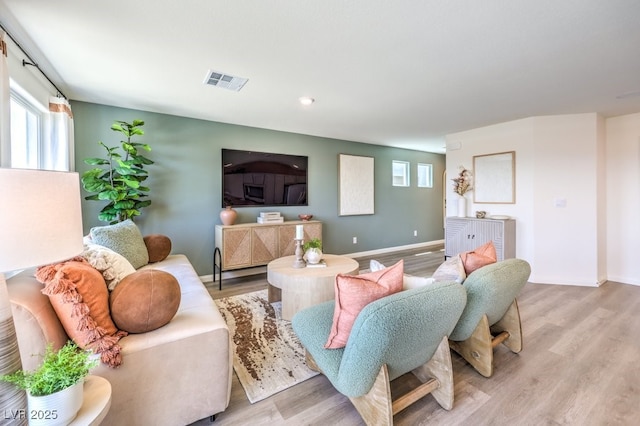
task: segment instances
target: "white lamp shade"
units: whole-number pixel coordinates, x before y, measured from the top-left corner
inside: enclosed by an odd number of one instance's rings
[[[0,272],[7,272],[52,263],[70,258],[83,252],[83,236],[80,197],[80,183],[78,173],[50,171],[0,168],[0,193],[2,204],[0,208]]]

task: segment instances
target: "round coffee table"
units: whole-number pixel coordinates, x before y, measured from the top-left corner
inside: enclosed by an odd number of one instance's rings
[[[344,274],[357,275],[359,271],[359,263],[353,259],[345,256],[323,254],[322,258],[326,263],[327,267],[314,267],[296,268],[292,267],[296,256],[289,256],[276,259],[267,264],[268,298],[270,303],[282,300],[282,318],[289,321],[297,311],[335,298],[334,291],[335,278],[337,274]]]

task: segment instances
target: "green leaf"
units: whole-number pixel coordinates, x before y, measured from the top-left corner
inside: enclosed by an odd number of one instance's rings
[[[127,179],[123,179],[123,182],[128,186],[132,188],[139,188],[140,185],[138,181],[137,180]]]
[[[109,161],[104,159],[96,158],[88,158],[84,160],[85,163],[91,165],[108,165],[109,163]]]
[[[124,209],[130,209],[134,207],[136,203],[132,200],[123,200],[115,203],[114,204],[114,208],[121,210]]]

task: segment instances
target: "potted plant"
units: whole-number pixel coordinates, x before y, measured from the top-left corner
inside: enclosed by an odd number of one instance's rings
[[[57,352],[52,349],[51,343],[47,346],[42,363],[36,370],[29,372],[21,370],[8,375],[0,376],[0,380],[11,383],[27,392],[28,412],[30,425],[48,425],[67,424],[73,420],[82,405],[84,379],[92,368],[99,362],[91,357],[92,352],[78,349],[74,342],[70,341]]]
[[[313,238],[305,243],[304,242],[303,247],[305,251],[305,255],[307,262],[311,264],[315,264],[319,263],[322,257],[322,241],[318,238]]]
[[[108,201],[107,205],[100,211],[98,219],[112,224],[124,221],[140,214],[141,209],[150,205],[152,201],[143,199],[148,196],[149,188],[141,184],[148,178],[148,172],[143,168],[154,163],[139,152],[140,150],[151,151],[150,145],[132,141],[132,136],[141,136],[145,134],[141,128],[145,122],[141,120],[135,120],[131,123],[116,121],[111,125],[111,130],[122,133],[127,139],[121,141],[121,147],[109,147],[101,141],[97,142],[106,150],[106,158],[88,158],[83,161],[88,165],[99,166],[83,173],[81,181],[84,189],[93,195],[85,196],[85,200]],[[118,152],[118,148],[123,152]]]

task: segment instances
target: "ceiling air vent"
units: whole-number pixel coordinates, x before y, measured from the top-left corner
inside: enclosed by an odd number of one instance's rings
[[[240,91],[249,79],[234,76],[213,70],[209,70],[203,83],[210,85],[235,91]]]

